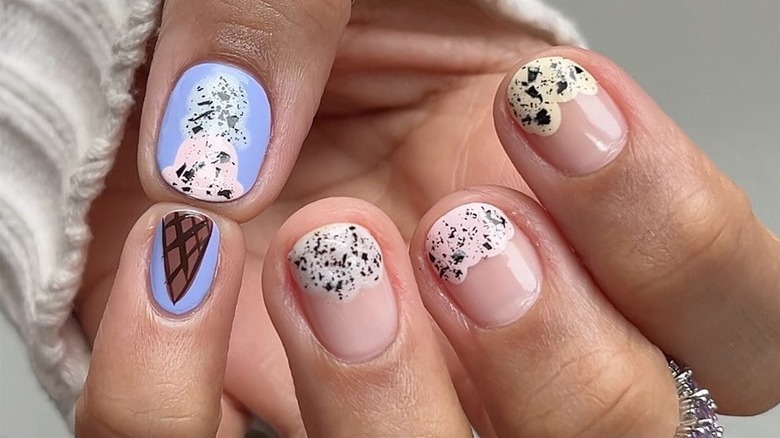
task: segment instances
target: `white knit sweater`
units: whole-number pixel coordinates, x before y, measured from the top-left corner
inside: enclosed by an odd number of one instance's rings
[[[86,377],[90,353],[81,330],[72,315],[72,304],[80,284],[91,234],[85,218],[93,200],[100,193],[122,135],[122,128],[132,102],[131,90],[134,71],[144,60],[146,42],[156,27],[160,0],[0,0],[0,307],[18,331],[28,349],[34,373],[73,428],[73,409]],[[572,24],[538,0],[480,0],[486,6],[520,24],[541,28],[553,44],[582,45]]]

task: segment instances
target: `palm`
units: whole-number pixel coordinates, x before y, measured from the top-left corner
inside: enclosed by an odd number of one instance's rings
[[[267,245],[283,221],[293,212],[311,201],[331,196],[359,197],[376,205],[392,218],[405,238],[409,239],[423,213],[448,192],[474,184],[496,184],[519,188],[524,185],[501,148],[493,129],[492,108],[494,96],[502,77],[520,55],[543,44],[529,38],[496,30],[495,23],[481,23],[467,12],[452,11],[450,17],[427,17],[420,12],[394,12],[373,15],[373,23],[361,25],[359,33],[349,28],[327,88],[319,112],[289,180],[276,202],[258,217],[244,224],[247,252],[242,291],[234,325],[225,390],[254,410],[279,411],[295,405],[284,353],[265,310],[259,280]],[[136,167],[137,113],[130,121],[114,169],[108,179],[106,189],[91,211],[91,223],[94,234],[83,289],[76,306],[79,317],[89,337],[94,337],[111,284],[125,236],[138,216],[153,203],[141,189]],[[404,32],[418,33],[418,43],[400,59],[391,40]],[[413,22],[403,22],[403,32],[388,33],[400,15],[421,16],[418,29]],[[474,37],[451,37],[458,28],[484,26]],[[278,394],[289,394],[289,400],[280,402]],[[139,74],[138,84],[145,84],[145,74]],[[371,54],[364,61],[356,53]],[[377,44],[378,38],[388,39],[387,44]],[[377,47],[387,47],[386,52],[377,52]]]

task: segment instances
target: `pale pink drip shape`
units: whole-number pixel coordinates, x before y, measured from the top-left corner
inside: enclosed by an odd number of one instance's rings
[[[465,280],[469,269],[484,259],[494,257],[504,252],[508,243],[513,237],[515,233],[514,227],[503,212],[499,209],[491,205],[483,203],[470,203],[455,208],[436,221],[431,228],[426,242],[426,246],[434,266],[443,278],[454,284],[460,284]]]
[[[179,147],[173,165],[166,167],[162,172],[163,179],[176,189],[184,193],[202,200],[213,201],[227,201],[241,196],[244,192],[244,188],[237,179],[238,171],[236,151],[229,141],[221,137],[204,135],[191,139],[185,139]]]

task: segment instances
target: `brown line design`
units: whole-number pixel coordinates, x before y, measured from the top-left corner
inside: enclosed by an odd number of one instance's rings
[[[185,296],[193,281],[204,257],[212,232],[213,226],[212,221],[204,215],[193,212],[174,212],[165,216],[162,221],[163,262],[167,289],[171,301],[175,304]]]

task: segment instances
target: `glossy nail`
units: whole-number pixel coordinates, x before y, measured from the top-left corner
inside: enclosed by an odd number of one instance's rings
[[[356,224],[339,223],[324,226],[305,235],[297,242],[288,257],[292,273],[300,290],[305,311],[315,334],[326,349],[336,356],[348,361],[360,361],[369,359],[380,353],[394,340],[397,330],[397,308],[396,299],[386,273],[381,250],[378,243],[366,228]]]
[[[157,163],[163,179],[172,187],[190,197],[211,202],[226,202],[239,198],[252,188],[258,177],[268,146],[271,124],[271,112],[268,97],[262,86],[251,76],[242,70],[226,64],[213,62],[195,65],[184,72],[171,93],[160,128],[157,149]]]
[[[627,124],[622,114],[612,99],[591,74],[574,61],[561,57],[547,57],[534,60],[520,68],[509,82],[507,95],[510,111],[523,131],[534,150],[545,160],[566,174],[581,175],[598,170],[613,160],[625,145],[627,134]]]
[[[158,227],[154,238],[150,268],[150,278],[153,298],[160,308],[173,315],[184,315],[196,309],[208,296],[215,276],[219,251],[219,228],[209,217],[195,211],[181,210],[171,212],[164,217]]]
[[[437,220],[430,229],[426,241],[428,257],[437,275],[444,280],[446,290],[469,318],[479,325],[488,328],[506,325],[516,320],[531,307],[539,295],[542,272],[540,262],[535,249],[527,237],[516,228],[503,211],[487,203],[471,203],[456,207]]]

